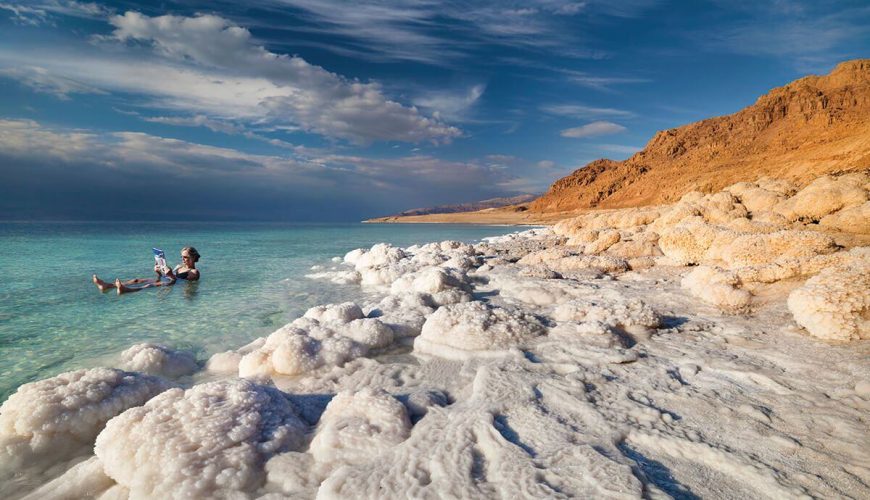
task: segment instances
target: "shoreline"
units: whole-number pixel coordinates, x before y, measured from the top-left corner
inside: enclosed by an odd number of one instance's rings
[[[73,496],[86,490],[94,494],[215,496],[219,495],[356,496],[552,496],[560,492],[576,496],[867,496],[864,414],[870,409],[870,386],[866,364],[870,343],[855,309],[870,281],[870,247],[841,248],[831,236],[814,228],[855,227],[846,206],[821,215],[819,224],[800,220],[815,192],[830,198],[827,180],[801,189],[774,191],[780,184],[755,185],[778,204],[755,210],[751,190],[687,195],[675,205],[589,212],[549,227],[489,238],[478,244],[443,241],[400,248],[385,244],[359,249],[309,272],[307,278],[360,287],[370,299],[316,306],[283,327],[244,346],[213,355],[203,368],[186,352],[154,344],[133,346],[120,356],[118,369],[84,369],[23,386],[0,411],[0,437],[19,475],[5,495]],[[865,177],[836,179],[840,188],[867,185]],[[229,472],[220,482],[203,472],[212,467]],[[393,356],[399,346],[411,347],[407,354]],[[105,388],[98,395],[84,398],[95,387]]]

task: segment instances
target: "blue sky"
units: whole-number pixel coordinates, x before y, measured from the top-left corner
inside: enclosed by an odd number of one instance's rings
[[[0,1],[0,219],[153,220],[195,219],[320,221],[357,220],[410,208],[543,191],[556,179],[597,158],[623,159],[640,149],[656,131],[739,110],[767,91],[809,73],[826,73],[839,61],[870,56],[870,5],[863,1],[583,1],[551,0],[455,2],[417,1],[266,0],[249,4],[222,1],[82,2],[62,0]]]

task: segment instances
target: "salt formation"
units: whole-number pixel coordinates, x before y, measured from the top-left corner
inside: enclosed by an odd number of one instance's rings
[[[394,335],[392,329],[377,318],[365,318],[360,307],[352,302],[313,307],[304,316],[270,334],[262,343],[241,358],[239,364],[239,375],[243,377],[278,375],[297,375],[315,370],[323,366],[340,366],[348,361],[367,354],[369,350],[386,347],[393,343]]]
[[[848,341],[862,339],[870,339],[870,253],[865,253],[864,259],[856,259],[853,264],[826,269],[806,282],[803,286],[793,291],[788,298],[788,306],[796,322],[805,328],[813,336],[828,340]]]
[[[534,317],[521,311],[492,306],[479,302],[470,302],[441,307],[428,318],[423,326],[421,334],[414,342],[415,352],[459,359],[475,356],[499,356],[505,350],[520,344],[544,333],[543,325]]]
[[[185,351],[174,350],[166,346],[152,343],[141,343],[131,347],[121,353],[121,368],[127,370],[174,378],[191,374],[197,371],[199,367],[193,354]]]
[[[97,438],[95,452],[108,476],[128,490],[131,498],[236,497],[255,490],[266,480],[263,465],[268,458],[278,453],[299,448],[304,442],[305,424],[297,417],[296,410],[284,394],[273,388],[260,386],[247,380],[203,383],[187,390],[175,389],[167,391],[140,407],[131,409],[111,420]]]
[[[148,398],[167,386],[156,378],[111,370],[70,392],[57,380],[42,381],[49,395],[13,396],[0,410],[2,452],[29,459],[31,450],[48,453],[48,442],[90,443],[98,431],[96,453],[53,481],[0,486],[0,494],[30,491],[33,498],[96,495],[106,498],[189,496],[291,498],[691,497],[869,497],[866,446],[870,386],[863,340],[870,338],[870,249],[866,244],[868,178],[864,173],[822,178],[801,189],[785,181],[766,179],[735,184],[718,193],[689,192],[674,205],[590,212],[547,228],[491,238],[474,246],[450,241],[400,248],[386,244],[355,250],[312,271],[310,277],[360,285],[364,300],[317,306],[283,327],[240,348],[211,356],[208,378],[246,377],[273,381],[284,392],[243,380],[210,382]],[[124,353],[132,368],[172,375],[176,353],[144,344]],[[93,381],[97,397],[69,416],[64,398],[71,392],[74,403],[89,398]],[[116,375],[130,377],[135,389],[100,389]],[[115,405],[115,391],[137,395]],[[848,347],[816,340],[854,341]]]
[[[365,389],[359,392],[344,391],[337,394],[330,402],[322,416],[309,450],[315,460],[324,463],[340,464],[345,463],[351,464],[375,459],[386,451],[405,440],[410,435],[411,425],[405,406],[382,390]]]
[[[751,295],[748,291],[738,288],[739,278],[735,272],[723,270],[719,268],[706,266],[700,266],[685,276],[682,281],[682,286],[687,289],[693,295],[707,302],[719,307],[724,311],[737,313],[746,312],[751,302]]]
[[[5,401],[0,409],[0,468],[15,468],[25,466],[34,466],[41,461],[53,462],[63,460],[87,451],[107,421],[129,408],[141,405],[170,387],[169,383],[157,377],[105,368],[94,368],[63,373],[51,378],[23,385]]]

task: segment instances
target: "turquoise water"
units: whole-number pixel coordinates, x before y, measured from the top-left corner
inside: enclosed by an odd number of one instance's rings
[[[0,258],[5,271],[0,283],[0,402],[6,399],[19,385],[77,368],[88,367],[139,342],[152,341],[195,351],[203,361],[212,353],[238,347],[285,324],[316,304],[365,298],[365,292],[355,285],[340,285],[304,278],[312,265],[330,265],[329,258],[383,241],[402,246],[448,239],[471,241],[516,230],[503,226],[228,223],[0,223]],[[105,280],[153,276],[152,246],[165,249],[169,265],[178,265],[181,247],[192,244],[200,251],[201,281],[117,296],[114,290],[101,294],[90,280],[94,272]]]

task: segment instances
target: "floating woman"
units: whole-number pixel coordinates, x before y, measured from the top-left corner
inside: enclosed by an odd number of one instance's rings
[[[123,281],[117,279],[112,283],[103,281],[95,273],[92,278],[93,282],[102,293],[114,288],[119,295],[124,293],[137,291],[148,288],[162,286],[173,286],[177,280],[195,281],[200,279],[200,272],[195,266],[200,257],[198,251],[193,247],[184,247],[181,252],[182,263],[172,269],[166,269],[165,276],[168,280],[163,280],[163,271],[156,264],[154,269],[158,276],[157,278],[136,278]]]

